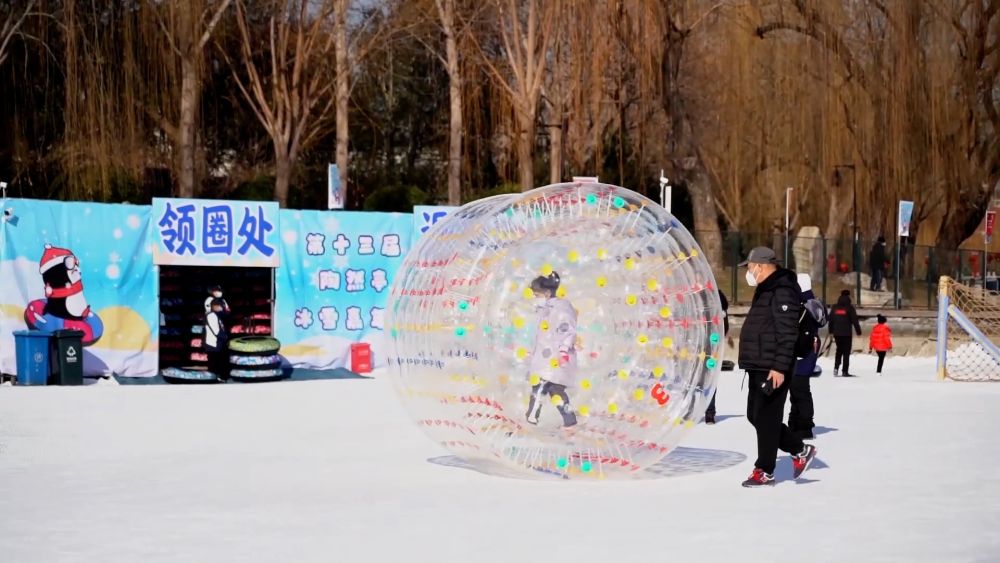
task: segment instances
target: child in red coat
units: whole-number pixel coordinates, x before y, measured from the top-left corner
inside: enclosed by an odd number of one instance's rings
[[[893,347],[891,338],[892,334],[890,327],[888,326],[886,317],[881,314],[877,316],[877,323],[871,333],[869,341],[869,354],[874,350],[878,356],[877,373],[881,375],[885,357],[887,352],[892,350]]]

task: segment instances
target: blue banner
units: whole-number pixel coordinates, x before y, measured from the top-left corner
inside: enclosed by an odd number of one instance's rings
[[[899,229],[898,236],[903,237],[909,236],[910,224],[911,223],[914,206],[914,201],[899,201],[899,216],[898,223]]]
[[[414,243],[435,224],[452,212],[460,208],[453,206],[414,206],[413,215],[413,225],[412,242]]]
[[[385,365],[385,349],[383,338],[385,306],[393,276],[409,249],[413,220],[410,214],[383,213],[304,211],[281,210],[281,252],[284,258],[276,274],[276,310],[274,322],[277,337],[282,343],[282,354],[293,366],[320,369],[349,366],[349,345],[355,342],[367,342],[372,345],[374,365]]]
[[[279,220],[279,208],[277,202],[255,202],[161,198],[154,198],[152,209],[154,249],[154,263],[161,265],[189,265],[260,267],[278,267],[280,259],[278,246]]]
[[[12,210],[12,220],[3,222],[3,243],[0,252],[0,355],[0,371],[15,373],[13,332],[26,329],[50,333],[64,328],[83,332],[85,375],[115,374],[129,376],[152,376],[157,373],[158,343],[157,277],[152,258],[154,249],[149,240],[150,207],[76,202],[72,203],[31,200],[6,200],[3,205]]]

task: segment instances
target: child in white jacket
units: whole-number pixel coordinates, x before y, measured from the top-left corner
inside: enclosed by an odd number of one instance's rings
[[[566,428],[578,423],[565,388],[575,380],[577,364],[575,349],[577,314],[570,301],[556,297],[560,282],[559,275],[554,272],[547,276],[541,276],[532,281],[531,288],[535,296],[538,320],[535,344],[530,358],[529,375],[533,380],[532,392],[526,417],[529,423],[537,424],[544,396],[557,397],[554,401]]]

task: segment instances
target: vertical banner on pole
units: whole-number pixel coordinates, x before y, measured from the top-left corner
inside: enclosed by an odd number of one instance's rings
[[[900,200],[898,208],[897,227],[897,237],[895,247],[894,276],[895,280],[894,293],[894,304],[897,309],[901,308],[901,296],[899,291],[901,266],[900,262],[901,258],[901,247],[904,238],[909,236],[911,222],[914,204],[912,201],[908,201]]]
[[[344,200],[342,188],[339,175],[339,170],[337,164],[330,164],[328,167],[328,209],[344,209]]]
[[[996,220],[996,214],[997,214],[995,210],[987,211],[985,221],[985,231],[986,243],[988,244],[991,242],[994,231]]]

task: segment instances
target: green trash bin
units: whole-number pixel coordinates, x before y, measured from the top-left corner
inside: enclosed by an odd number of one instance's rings
[[[51,365],[50,384],[63,385],[83,385],[83,354],[82,339],[84,335],[83,331],[69,330],[60,330],[52,332],[50,357]]]

